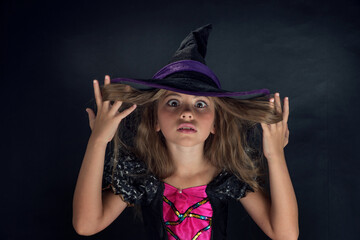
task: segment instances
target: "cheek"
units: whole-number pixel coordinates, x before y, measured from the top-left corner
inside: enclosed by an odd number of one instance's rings
[[[161,129],[163,129],[167,127],[170,119],[171,119],[171,115],[168,111],[160,110],[159,110],[157,114],[157,119],[156,130],[159,131],[161,127]]]
[[[202,120],[203,123],[210,128],[212,128],[214,124],[215,117],[213,113],[208,113],[210,114],[203,115]]]

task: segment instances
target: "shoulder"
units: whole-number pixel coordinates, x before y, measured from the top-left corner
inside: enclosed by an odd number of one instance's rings
[[[250,186],[250,185],[236,177],[234,174],[228,171],[224,170],[222,170],[208,185],[207,190],[209,194],[221,199],[221,200],[230,199],[239,199],[243,197],[245,197],[248,192],[254,192],[254,191]]]
[[[103,182],[103,189],[111,187],[114,193],[120,195],[122,199],[128,203],[128,205],[139,204],[145,204],[151,202],[159,188],[160,181],[153,175],[149,173],[145,163],[142,161],[136,158],[136,156],[131,154],[122,156],[116,162],[112,155],[107,161],[106,160],[104,165]]]

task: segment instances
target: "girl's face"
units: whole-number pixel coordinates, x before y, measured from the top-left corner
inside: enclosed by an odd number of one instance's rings
[[[168,144],[169,143],[185,146],[193,146],[199,144],[203,144],[208,137],[210,133],[215,133],[214,121],[215,117],[215,110],[213,101],[208,98],[208,97],[183,94],[171,91],[167,91],[165,95],[159,100],[157,113],[158,121],[156,124],[156,132],[161,130]]]

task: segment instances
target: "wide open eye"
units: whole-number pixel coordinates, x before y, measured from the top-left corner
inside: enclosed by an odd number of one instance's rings
[[[175,107],[179,105],[179,102],[177,100],[173,99],[172,99],[168,101],[167,104],[168,105],[172,107]]]
[[[195,107],[204,108],[208,106],[206,102],[204,101],[198,101],[198,103],[197,101],[195,105],[197,106]]]

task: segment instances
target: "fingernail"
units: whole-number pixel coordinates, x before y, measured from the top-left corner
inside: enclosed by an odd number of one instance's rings
[[[96,80],[93,80],[93,83],[96,84]]]
[[[277,96],[279,96],[279,93],[274,94]]]

